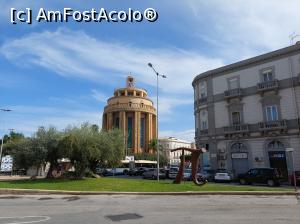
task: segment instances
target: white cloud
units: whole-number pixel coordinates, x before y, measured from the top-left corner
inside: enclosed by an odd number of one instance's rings
[[[150,60],[161,73],[167,75],[169,78],[160,81],[161,90],[159,100],[160,122],[170,121],[172,113],[176,113],[175,108],[185,105],[193,105],[192,90],[191,82],[197,73],[222,64],[221,60],[208,58],[194,52],[190,52],[175,48],[169,49],[145,49],[119,43],[110,43],[95,39],[82,32],[76,32],[63,29],[59,29],[54,32],[33,33],[25,37],[6,42],[1,48],[1,52],[9,59],[13,62],[23,66],[33,65],[38,65],[53,71],[62,76],[73,78],[79,78],[86,79],[98,82],[104,85],[110,85],[116,88],[116,80],[123,80],[127,71],[133,71],[139,86],[143,86],[140,83],[156,86],[156,82],[155,75],[147,65]],[[100,102],[105,102],[109,96],[98,90],[92,89],[92,96]],[[154,98],[154,103],[156,102],[156,98]]]
[[[163,122],[172,120],[173,119],[171,115],[176,114],[176,108],[178,108],[189,105],[192,107],[193,103],[193,98],[173,97],[160,96],[159,99],[159,120]],[[157,98],[155,97],[150,97],[153,102],[154,106],[155,108],[156,106]]]
[[[176,48],[145,48],[121,42],[109,42],[94,38],[83,32],[61,29],[32,34],[7,41],[0,49],[1,53],[14,63],[24,67],[37,65],[54,72],[59,75],[69,78],[85,79],[114,87],[122,82],[125,75],[132,71],[136,78],[138,83],[156,85],[155,75],[146,64],[151,61],[160,73],[168,76],[168,78],[159,80],[162,90],[160,96],[160,112],[162,120],[166,120],[174,109],[183,105],[192,104],[192,90],[191,83],[195,75],[207,70],[218,67],[225,63],[239,60],[272,50],[287,46],[289,42],[288,35],[295,31],[300,35],[300,15],[299,11],[300,5],[299,0],[253,0],[249,1],[233,0],[213,0],[209,1],[187,0],[185,1],[163,2],[159,3],[168,10],[160,10],[166,17],[170,18],[170,25],[176,27],[176,32],[188,33],[187,37],[196,36],[195,49],[199,49],[198,44],[203,45],[203,41],[210,44],[207,48],[211,47],[212,51],[204,53]],[[101,102],[106,95],[100,91],[92,90],[92,96]],[[4,3],[0,3],[3,12],[9,12],[9,8]],[[9,19],[6,14],[4,18],[0,12],[0,19]],[[178,16],[176,22],[171,21],[174,15]],[[28,122],[23,128],[32,127]],[[167,135],[174,135],[170,130]],[[216,55],[217,58],[205,55]],[[62,121],[68,116],[63,116]],[[51,112],[52,116],[57,112]],[[12,3],[17,4],[18,0]],[[44,120],[48,119],[44,115]]]
[[[300,25],[299,27],[300,15],[299,11],[300,3],[298,0],[289,0],[285,1],[279,0],[253,0],[249,1],[233,0],[214,0],[208,1],[188,0],[183,3],[188,5],[182,13],[184,15],[192,10],[194,19],[191,25],[191,33],[195,33],[203,40],[209,43],[219,50],[218,55],[222,55],[228,60],[239,60],[247,57],[254,56],[259,53],[275,50],[289,45],[289,35],[295,31],[300,35]],[[196,24],[201,26],[208,25],[208,29],[198,29],[199,26],[194,26]],[[176,7],[180,7],[179,3]],[[192,28],[197,27],[197,29]]]
[[[91,91],[92,93],[92,97],[98,101],[101,102],[106,102],[109,97],[109,95],[108,97],[105,93],[98,91],[100,90],[93,89]]]
[[[59,29],[54,32],[47,31],[40,33],[33,33],[25,37],[9,41],[2,45],[1,52],[5,57],[21,66],[37,65],[53,71],[61,76],[86,79],[99,82],[104,85],[108,84],[115,86],[116,80],[123,79],[128,72],[132,72],[136,76],[137,82],[154,86],[156,85],[156,80],[154,74],[146,64],[151,61],[160,73],[168,76],[168,78],[160,81],[160,85],[164,92],[182,94],[187,93],[191,94],[192,90],[191,83],[196,74],[209,69],[217,67],[222,65],[222,60],[210,58],[197,53],[176,48],[170,48],[166,49],[142,48],[119,42],[106,42],[92,37],[83,32],[64,29]]]

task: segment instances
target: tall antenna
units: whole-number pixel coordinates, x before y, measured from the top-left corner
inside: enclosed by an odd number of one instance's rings
[[[298,37],[300,37],[299,33],[298,35],[295,31],[293,33],[289,35],[290,42],[290,46],[292,46],[294,43],[294,39]]]

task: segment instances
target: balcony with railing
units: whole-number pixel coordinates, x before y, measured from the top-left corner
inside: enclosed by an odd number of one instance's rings
[[[197,129],[195,133],[196,137],[198,137],[207,136],[208,134],[208,129],[201,129],[203,130]]]
[[[278,120],[276,121],[260,122],[259,125],[259,129],[260,131],[264,131],[281,130],[286,130],[287,128],[287,124],[286,120]]]
[[[241,97],[242,95],[242,89],[240,88],[236,88],[234,89],[226,90],[224,93],[225,100],[226,99],[228,99],[236,97]]]
[[[276,78],[275,80],[263,82],[257,84],[257,90],[258,92],[262,92],[270,90],[277,90],[279,87],[279,82]]]
[[[247,124],[238,124],[240,125],[235,125],[224,127],[224,133],[227,134],[232,134],[247,133],[249,132],[249,125]]]
[[[199,98],[199,105],[201,105],[207,103],[207,97],[203,97]]]
[[[208,135],[208,129],[204,129],[200,130],[200,136],[204,136]]]

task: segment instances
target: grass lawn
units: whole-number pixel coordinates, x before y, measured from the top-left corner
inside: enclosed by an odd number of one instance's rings
[[[63,179],[51,180],[47,179],[29,180],[22,180],[0,181],[0,188],[32,189],[58,190],[75,191],[106,191],[129,192],[175,192],[198,191],[292,191],[292,189],[273,187],[275,188],[256,186],[245,186],[233,185],[221,184],[209,183],[201,187],[196,185],[192,182],[184,182],[181,184],[174,184],[169,181],[160,181],[160,182],[149,180],[135,180],[131,179],[111,178],[100,178],[96,179],[92,178],[87,178],[82,180],[71,180]]]

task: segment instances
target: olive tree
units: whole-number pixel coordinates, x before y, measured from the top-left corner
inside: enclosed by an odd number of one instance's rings
[[[37,139],[33,138],[24,138],[14,143],[13,146],[12,155],[14,159],[14,166],[20,169],[24,169],[26,170],[31,167],[36,167],[38,173],[38,171],[39,167],[46,162],[47,150]]]
[[[47,175],[48,179],[53,177],[52,172],[55,168],[56,170],[58,166],[58,160],[63,158],[66,156],[66,152],[64,148],[59,148],[58,145],[59,142],[62,137],[62,133],[58,131],[57,131],[55,127],[50,127],[47,129],[44,127],[40,127],[35,134],[34,137],[39,143],[41,145],[46,149],[46,162],[50,163],[50,166]]]
[[[100,161],[105,164],[109,167],[115,167],[119,165],[121,161],[124,156],[124,151],[125,147],[124,142],[124,137],[122,133],[119,129],[115,129],[105,132],[106,131],[101,132],[101,137],[99,143],[99,147],[101,148],[101,152]]]
[[[60,149],[66,152],[67,157],[71,160],[71,162],[74,166],[75,170],[75,174],[77,178],[81,178],[84,176],[85,172],[89,165],[89,161],[97,159],[101,153],[98,143],[97,137],[99,132],[91,126],[87,124],[84,124],[80,127],[76,127],[70,128],[66,130],[65,135],[61,140],[59,144]]]

